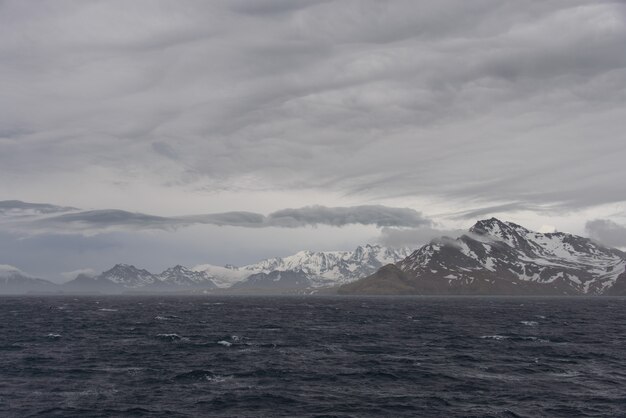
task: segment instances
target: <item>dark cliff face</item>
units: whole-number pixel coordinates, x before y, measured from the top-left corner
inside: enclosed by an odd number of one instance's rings
[[[626,296],[626,268],[623,273],[619,275],[613,286],[607,289],[605,293],[606,295],[615,296]]]
[[[273,271],[269,273],[261,273],[253,274],[244,281],[237,283],[231,287],[234,290],[266,290],[297,289],[305,289],[311,285],[311,282],[307,274],[301,271]]]
[[[443,294],[526,295],[567,295],[590,294],[595,295],[622,292],[626,293],[626,274],[620,275],[626,267],[626,255],[618,250],[606,248],[586,238],[560,233],[543,234],[531,231],[521,226],[493,218],[477,222],[467,234],[455,239],[445,237],[435,240],[419,249],[394,266],[386,266],[367,278],[341,287],[338,292],[345,294]]]

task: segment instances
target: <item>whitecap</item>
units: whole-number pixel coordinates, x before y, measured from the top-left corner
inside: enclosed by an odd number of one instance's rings
[[[98,309],[99,311],[108,312],[116,312],[119,310],[115,309],[105,308],[102,308]]]
[[[221,383],[226,381],[232,379],[232,376],[226,376],[216,375],[212,376],[210,375],[206,375],[205,378],[208,382],[215,383]]]
[[[224,346],[227,347],[233,346],[232,345],[232,343],[224,340],[221,340],[216,343]]]
[[[61,335],[59,334],[54,333],[50,333],[45,337],[52,339],[57,339],[61,338]]]
[[[518,337],[519,339],[528,341],[545,342],[551,342],[548,340],[532,336],[521,336],[523,337]]]
[[[480,337],[481,339],[498,340],[496,341],[507,340],[527,341],[544,342],[550,342],[549,340],[543,339],[533,336],[517,336],[495,335],[485,335]]]
[[[174,319],[178,319],[179,317],[175,315],[159,315],[154,317],[155,320],[161,320],[165,321]]]
[[[538,324],[538,322],[536,321],[521,321],[520,323],[526,326],[537,326]]]

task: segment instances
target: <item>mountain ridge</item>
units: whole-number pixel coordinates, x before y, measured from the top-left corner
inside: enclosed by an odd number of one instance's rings
[[[352,251],[300,251],[290,256],[270,258],[240,267],[229,265],[222,267],[205,264],[189,268],[178,264],[155,274],[128,264],[118,264],[96,276],[78,275],[75,279],[60,285],[29,276],[11,266],[0,266],[0,293],[54,292],[61,293],[191,292],[250,293],[308,293],[371,294],[426,294],[572,295],[626,295],[626,252],[606,247],[590,239],[562,232],[539,233],[514,223],[492,218],[478,221],[458,238],[440,237],[413,251],[367,244]]]
[[[190,268],[180,265],[168,268],[156,274],[129,264],[120,263],[95,276],[80,274],[74,279],[59,285],[39,279],[48,284],[42,291],[81,293],[174,292],[220,291],[249,292],[259,291],[266,292],[285,292],[294,293],[309,292],[314,289],[325,288],[352,281],[372,273],[385,264],[403,259],[410,251],[406,249],[391,249],[377,245],[367,245],[357,247],[354,251],[315,251],[305,250],[289,256],[271,258],[241,267],[230,265],[222,267],[210,265],[201,265]]]
[[[338,293],[349,294],[400,294],[404,293],[419,294],[530,294],[595,295],[610,294],[609,290],[620,280],[626,270],[626,254],[616,249],[605,247],[587,238],[561,232],[543,233],[532,231],[514,223],[493,218],[477,221],[466,233],[456,239],[441,237],[418,249],[393,267],[381,269],[372,275],[341,287]]]

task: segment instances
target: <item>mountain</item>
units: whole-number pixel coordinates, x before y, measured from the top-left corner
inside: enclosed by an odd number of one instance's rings
[[[334,286],[353,281],[371,274],[384,265],[402,260],[411,252],[406,249],[395,250],[375,245],[364,245],[352,251],[319,252],[309,251],[301,251],[291,256],[266,259],[255,264],[239,267],[229,265],[221,267],[206,264],[197,266],[192,269],[179,265],[169,268],[158,274],[126,264],[118,264],[97,276],[80,275],[61,286],[63,291],[85,293],[109,293],[142,292],[217,290],[224,292],[263,292],[288,293]]]
[[[80,293],[119,293],[123,290],[123,286],[106,279],[100,279],[100,276],[92,276],[84,274],[79,274],[76,278],[61,285],[61,289],[65,292]]]
[[[36,293],[41,293],[58,292],[58,286],[51,282],[42,279],[30,277],[18,269],[10,266],[0,265],[0,294],[13,294]]]
[[[147,292],[187,290],[192,288],[199,289],[213,289],[217,287],[205,273],[197,272],[180,265],[169,268],[159,274],[153,274],[146,270],[137,268],[131,265],[123,264],[117,264],[112,268],[95,277],[80,275],[73,280],[63,285],[63,290],[74,292],[118,293],[130,291],[143,291]]]
[[[200,287],[204,289],[212,289],[217,288],[217,285],[208,277],[206,273],[195,271],[180,265],[169,268],[164,271],[157,276],[157,282],[155,282],[156,287],[167,288],[196,288]]]
[[[545,234],[531,231],[519,225],[493,218],[479,221],[465,234],[456,239],[444,237],[433,241],[417,250],[400,262],[382,268],[372,275],[339,288],[339,293],[348,294],[479,294],[594,295],[626,293],[626,254],[618,250],[605,247],[587,238],[559,232]]]
[[[236,283],[230,288],[233,291],[239,291],[270,292],[287,293],[292,292],[297,293],[301,290],[311,288],[313,284],[308,274],[302,271],[279,271],[275,270],[269,273],[257,273],[250,276],[244,281]]]
[[[301,251],[291,256],[271,258],[257,263],[241,267],[230,266],[221,268],[209,265],[196,266],[193,270],[204,272],[216,282],[219,287],[238,289],[270,288],[277,289],[292,289],[296,287],[301,289],[329,287],[351,282],[371,274],[384,265],[397,262],[403,259],[411,252],[407,249],[392,249],[370,244],[363,246],[359,246],[353,251]],[[293,274],[278,274],[288,272]]]
[[[107,280],[123,287],[132,289],[148,287],[158,282],[158,278],[154,275],[146,270],[136,268],[135,266],[124,264],[117,264],[112,268],[104,272],[95,279],[99,281]]]

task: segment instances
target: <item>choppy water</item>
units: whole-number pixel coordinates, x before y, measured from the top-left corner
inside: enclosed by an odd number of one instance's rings
[[[0,416],[230,416],[329,416],[342,417],[461,416],[529,417],[544,416],[626,416],[626,299],[470,298],[417,298],[123,297],[13,297],[0,299]]]

